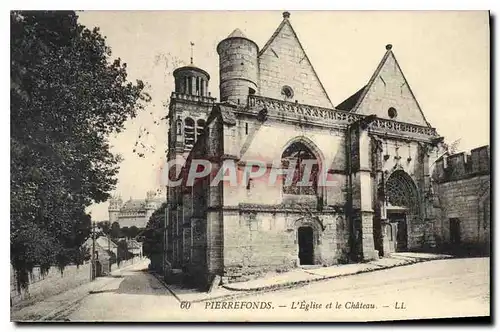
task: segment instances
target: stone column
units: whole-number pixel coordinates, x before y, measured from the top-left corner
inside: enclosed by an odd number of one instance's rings
[[[351,154],[350,158],[352,163],[351,168],[352,215],[353,229],[359,257],[363,260],[371,260],[378,259],[378,251],[375,250],[375,246],[373,234],[373,220],[374,216],[373,203],[373,186],[370,161],[371,153],[371,140],[366,129],[361,128],[360,124],[353,124],[350,130]]]
[[[429,157],[433,147],[426,143],[418,145],[420,149],[419,154],[421,159],[422,167],[422,177],[423,175],[421,194],[422,198],[420,202],[424,220],[426,238],[424,239],[425,243],[424,245],[427,245],[433,248],[436,246],[434,223],[436,218],[433,205],[434,197],[431,190],[431,178],[429,161]]]
[[[379,252],[380,255],[386,255],[388,252],[388,243],[386,243],[386,238],[387,216],[384,188],[385,184],[384,182],[383,161],[383,142],[378,138],[373,135],[371,138],[372,142],[372,168],[374,171],[374,184],[373,182],[375,197],[373,198],[375,203],[374,208],[374,235],[375,247]]]

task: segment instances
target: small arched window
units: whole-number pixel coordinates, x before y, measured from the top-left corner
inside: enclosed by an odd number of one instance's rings
[[[176,129],[177,135],[182,135],[182,128],[183,124],[181,119],[179,117],[176,121]]]

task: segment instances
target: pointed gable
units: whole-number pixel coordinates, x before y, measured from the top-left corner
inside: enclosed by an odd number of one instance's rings
[[[284,19],[266,44],[259,53],[259,60],[260,78],[259,83],[260,95],[281,100],[286,99],[290,101],[296,101],[303,104],[332,108],[333,106],[326,92],[300,42],[289,20],[289,13],[285,12],[283,15]],[[287,96],[283,93],[283,87],[287,87],[291,88],[292,93]]]
[[[392,51],[392,45],[386,45],[386,52],[380,63],[366,86],[348,99],[337,106],[337,108],[362,114],[374,114],[378,117],[408,123],[424,126],[430,126],[425,117]],[[355,105],[351,107],[353,100],[355,100]]]

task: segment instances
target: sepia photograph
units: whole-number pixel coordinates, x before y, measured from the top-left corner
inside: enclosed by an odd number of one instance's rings
[[[50,322],[394,322],[472,318],[491,323],[491,154],[490,150],[491,66],[491,16],[489,11],[379,11],[287,10],[191,11],[10,10],[10,320],[17,323]]]

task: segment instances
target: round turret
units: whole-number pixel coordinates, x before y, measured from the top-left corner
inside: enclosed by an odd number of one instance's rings
[[[152,190],[151,190],[147,192],[146,197],[146,202],[148,202],[154,200],[156,196],[156,192]]]
[[[123,204],[123,202],[120,196],[113,196],[110,200],[109,202],[109,206],[108,210],[113,211],[119,211]]]
[[[175,92],[181,94],[204,96],[204,97],[209,96],[208,89],[208,83],[210,78],[209,74],[205,71],[193,65],[186,66],[175,69],[173,75],[175,79]]]
[[[119,217],[120,211],[123,205],[123,202],[120,196],[114,196],[110,199],[108,208],[109,220],[110,224],[111,224],[118,221]]]
[[[236,104],[246,104],[248,95],[255,94],[258,90],[257,81],[258,83],[258,47],[256,43],[249,39],[237,28],[225,39],[220,42],[217,47],[220,62],[219,66],[220,70],[220,101],[230,101]]]

